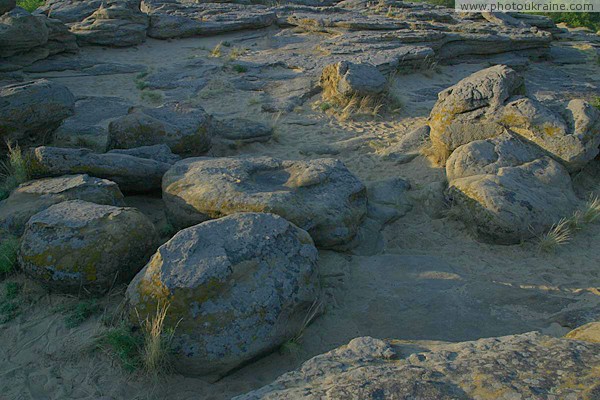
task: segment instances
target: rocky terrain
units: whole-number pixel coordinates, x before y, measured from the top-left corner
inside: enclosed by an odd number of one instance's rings
[[[2,155],[0,215],[0,399],[600,399],[600,256],[597,251],[600,223],[600,36],[588,30],[558,26],[547,17],[527,14],[459,14],[445,7],[391,0],[312,0],[215,2],[171,0],[50,0],[31,13],[10,0],[0,0],[0,134]]]

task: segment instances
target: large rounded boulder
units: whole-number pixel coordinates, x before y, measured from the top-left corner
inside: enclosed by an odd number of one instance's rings
[[[83,200],[95,203],[116,206],[125,206],[123,196],[117,184],[111,181],[83,175],[68,175],[60,177],[35,180],[22,184],[12,192],[8,198],[0,202],[0,227],[5,229],[14,234],[21,235],[29,218],[55,204],[70,200]]]
[[[133,324],[155,314],[156,308],[169,305],[164,328],[175,329],[173,341],[177,368],[186,374],[217,377],[252,359],[277,347],[298,334],[318,308],[320,293],[317,272],[317,251],[308,233],[276,215],[263,213],[239,213],[216,220],[205,222],[181,231],[160,248],[143,270],[131,282],[126,295]]]
[[[61,123],[67,117],[74,113],[75,98],[65,85],[42,79],[28,82],[11,84],[0,88],[0,141],[15,140],[21,141],[26,140],[33,143],[42,144],[48,140],[51,134]]]
[[[98,294],[107,292],[115,283],[128,282],[145,264],[155,249],[157,237],[153,224],[140,212],[134,208],[118,207],[96,204],[78,200],[73,200],[56,204],[33,216],[28,222],[22,239],[19,260],[24,271],[31,277],[39,281],[52,290],[71,293],[86,292]]]
[[[163,198],[166,204],[169,217],[175,225],[183,227],[238,212],[267,212],[279,215],[309,232],[318,247],[335,248],[350,242],[356,235],[367,210],[366,187],[349,171],[341,161],[333,159],[320,159],[305,161],[284,161],[267,157],[248,158],[189,158],[176,163],[163,177]]]

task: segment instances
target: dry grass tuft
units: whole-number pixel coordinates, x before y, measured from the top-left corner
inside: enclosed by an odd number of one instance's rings
[[[585,224],[593,223],[597,221],[600,216],[600,198],[596,196],[595,197],[591,197],[589,201],[585,204],[584,208],[580,212],[580,217],[581,221]]]
[[[165,320],[170,305],[167,303],[162,304],[159,303],[156,308],[156,314],[147,316],[144,320],[140,320],[144,341],[141,353],[141,358],[144,369],[150,374],[157,375],[170,371],[171,367],[171,350],[172,342],[176,328],[170,329],[165,329]]]
[[[540,237],[538,245],[539,250],[545,252],[553,252],[560,246],[567,244],[572,238],[573,232],[570,227],[570,223],[568,219],[563,218],[557,223],[553,225],[550,231]]]
[[[10,142],[7,142],[8,152],[8,161],[0,163],[0,200],[6,198],[10,193],[13,190],[21,184],[29,180],[30,174],[27,160],[18,145],[14,145]]]

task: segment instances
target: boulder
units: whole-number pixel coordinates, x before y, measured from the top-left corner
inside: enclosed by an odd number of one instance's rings
[[[27,222],[33,215],[46,209],[55,204],[70,200],[82,200],[98,204],[121,206],[125,205],[122,193],[114,182],[85,175],[69,175],[61,177],[41,179],[28,182],[21,185],[12,192],[8,198],[0,202],[0,227],[15,235],[21,235]]]
[[[44,45],[48,40],[49,31],[43,20],[32,15],[21,7],[16,7],[0,16],[0,58],[9,57],[21,53],[27,52],[37,47]]]
[[[242,118],[235,118],[233,119],[215,119],[213,122],[213,133],[215,137],[228,144],[232,144],[236,145],[241,144],[245,144],[259,142],[266,142],[270,140],[273,134],[273,127],[262,123]]]
[[[0,16],[16,7],[16,0],[0,0]]]
[[[352,340],[348,344],[308,360],[297,370],[284,374],[272,383],[249,393],[235,397],[234,400],[260,400],[375,399],[437,399],[441,400],[502,398],[509,399],[559,398],[564,399],[596,399],[600,394],[600,386],[595,372],[600,366],[600,344],[580,342],[531,333],[482,339],[476,341],[453,343],[444,342],[381,340],[368,337],[360,337]]]
[[[156,108],[150,108],[136,107],[131,109],[128,114],[110,122],[109,127],[108,149],[129,148],[159,144],[167,144],[173,152],[180,154],[197,155],[204,153],[210,148],[212,132],[211,117],[200,107],[193,107],[182,103],[172,102]]]
[[[569,332],[565,337],[566,338],[576,340],[589,342],[594,343],[600,343],[600,322],[592,322],[581,326]]]
[[[503,65],[498,65],[479,71],[460,81],[455,85],[439,93],[438,100],[434,106],[429,117],[430,135],[436,158],[441,162],[445,162],[448,156],[458,147],[469,142],[496,136],[502,133],[504,129],[495,119],[497,112],[510,97],[524,92],[524,82],[522,77],[515,71]]]
[[[158,145],[137,147],[138,148],[124,149],[117,149],[108,151],[107,154],[122,154],[140,158],[150,159],[164,163],[173,164],[181,160],[181,157],[172,153],[169,147],[163,143]]]
[[[528,98],[521,98],[507,103],[501,113],[501,123],[509,129],[525,139],[537,145],[562,164],[571,172],[579,170],[598,155],[600,142],[600,112],[590,104],[580,99],[571,100],[563,111],[563,116],[553,111],[536,100]]]
[[[247,158],[196,158],[184,159],[173,166],[165,175],[163,181],[163,197],[170,220],[177,226],[186,227],[213,218],[217,218],[241,211],[268,212],[280,215],[310,233],[317,246],[325,248],[333,248],[349,242],[356,234],[367,209],[365,187],[345,166],[342,162],[334,159],[318,159],[307,161],[284,161],[267,157]]]
[[[380,95],[386,89],[387,81],[386,77],[373,65],[364,63],[354,63],[346,61],[342,61],[325,67],[321,75],[320,84],[324,91],[325,97],[339,95],[346,97],[351,97],[354,95],[361,97]]]
[[[73,200],[56,204],[33,216],[28,222],[22,238],[19,259],[20,265],[29,276],[45,285],[50,289],[62,292],[75,293],[85,291],[96,294],[107,293],[115,283],[128,282],[145,264],[155,249],[157,235],[151,222],[137,209],[96,204],[78,200]]]
[[[137,45],[143,42],[146,37],[146,30],[148,26],[148,19],[147,15],[141,12],[137,6],[123,2],[114,3],[106,7],[102,6],[89,16],[82,21],[71,25],[71,30],[77,37],[78,44],[91,45],[97,45],[117,47],[125,47]]]
[[[159,249],[151,260],[129,285],[126,295],[132,321],[137,324],[139,319],[154,315],[157,305],[169,305],[164,328],[176,328],[173,340],[176,368],[186,375],[207,375],[218,377],[252,359],[276,348],[299,333],[308,319],[316,313],[320,293],[317,271],[317,251],[308,233],[276,215],[261,213],[238,213],[217,220],[205,222],[181,231]]]
[[[525,141],[517,135],[510,133],[506,133],[497,137],[489,139],[476,141],[471,142],[456,149],[448,159],[446,163],[446,175],[449,183],[456,179],[477,175],[497,174],[501,167],[512,167],[531,162],[546,155],[541,149]]]
[[[412,204],[407,195],[408,190],[411,188],[410,181],[397,177],[373,182],[367,187],[369,212],[370,217],[383,223],[387,223],[403,216],[412,209]]]
[[[8,85],[0,88],[0,137],[3,141],[8,140],[24,141],[29,143],[42,144],[46,142],[53,131],[59,126],[63,119],[73,114],[75,98],[66,86],[44,79]]]
[[[483,241],[502,244],[514,244],[546,232],[562,218],[571,216],[579,202],[573,190],[569,174],[563,166],[549,157],[543,157],[533,161],[518,165],[501,167],[494,173],[473,175],[451,180],[449,184],[448,195],[460,218],[477,237]]]
[[[135,157],[130,155],[113,153],[97,154],[88,149],[72,149],[42,146],[34,149],[31,153],[31,160],[32,172],[35,177],[46,177],[73,174],[88,174],[96,177],[108,179],[117,183],[123,192],[149,192],[160,188],[163,175],[172,165],[146,158]]]

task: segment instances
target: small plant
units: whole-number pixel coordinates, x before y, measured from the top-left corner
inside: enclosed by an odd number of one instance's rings
[[[146,317],[146,319],[139,322],[143,332],[144,340],[142,355],[142,360],[145,370],[152,375],[157,375],[169,369],[170,365],[171,345],[176,327],[172,329],[165,329],[164,324],[167,313],[170,305],[166,303],[162,305],[158,304],[155,315]]]
[[[321,299],[316,299],[311,305],[307,312],[301,325],[298,331],[295,336],[286,342],[280,347],[280,351],[286,353],[290,353],[293,357],[297,358],[301,351],[301,341],[305,331],[308,326],[316,317],[322,313],[323,303]]]
[[[325,112],[333,107],[332,106],[330,103],[326,102],[322,102],[319,107],[320,108],[322,112]]]
[[[17,261],[17,254],[19,246],[19,240],[15,237],[8,235],[0,240],[0,277],[4,277],[12,273],[15,269]],[[0,234],[4,234],[0,232]]]
[[[146,90],[142,92],[141,97],[141,98],[149,101],[153,103],[160,103],[163,99],[163,94],[157,91],[150,91]]]
[[[174,235],[177,231],[177,230],[171,223],[167,223],[161,227],[159,231],[159,235],[162,237],[170,237]]]
[[[32,12],[45,3],[45,0],[18,0],[17,3],[18,6],[23,8],[29,12],[31,13]]]
[[[244,55],[247,51],[247,49],[239,47],[233,47],[229,52],[228,57],[230,60],[234,60]]]
[[[233,70],[237,72],[238,73],[245,73],[249,70],[248,69],[247,67],[243,65],[236,64],[232,66]]]
[[[96,300],[92,299],[82,301],[77,304],[69,311],[65,317],[65,324],[67,328],[74,328],[80,325],[87,320],[93,315],[98,312],[100,308]]]
[[[130,329],[123,326],[107,330],[98,340],[98,347],[104,349],[109,349],[119,360],[123,368],[128,372],[132,372],[140,368],[141,362],[139,353],[142,345],[142,341],[141,337],[133,334]]]
[[[572,231],[569,227],[569,220],[562,218],[559,222],[555,224],[551,227],[550,231],[540,237],[538,245],[540,251],[547,252],[551,252],[555,251],[557,247],[563,245],[567,243],[571,240],[572,236]]]
[[[18,298],[21,293],[22,289],[21,284],[14,282],[6,282],[4,286],[4,294],[2,299],[0,302],[0,323],[5,323],[10,321],[17,317],[20,313],[20,310]]]
[[[593,99],[592,104],[593,106],[600,110],[600,96],[598,96]]]
[[[220,58],[222,56],[222,52],[223,42],[219,43],[212,49],[210,53],[210,57],[216,58]]]
[[[580,217],[583,223],[587,224],[596,222],[600,216],[600,197],[592,197],[585,205],[583,209],[578,213],[580,213]]]
[[[28,163],[19,146],[17,145],[13,145],[9,142],[7,142],[8,152],[8,161],[0,163],[0,200],[6,198],[10,193],[13,190],[21,184],[29,180],[29,172]]]

